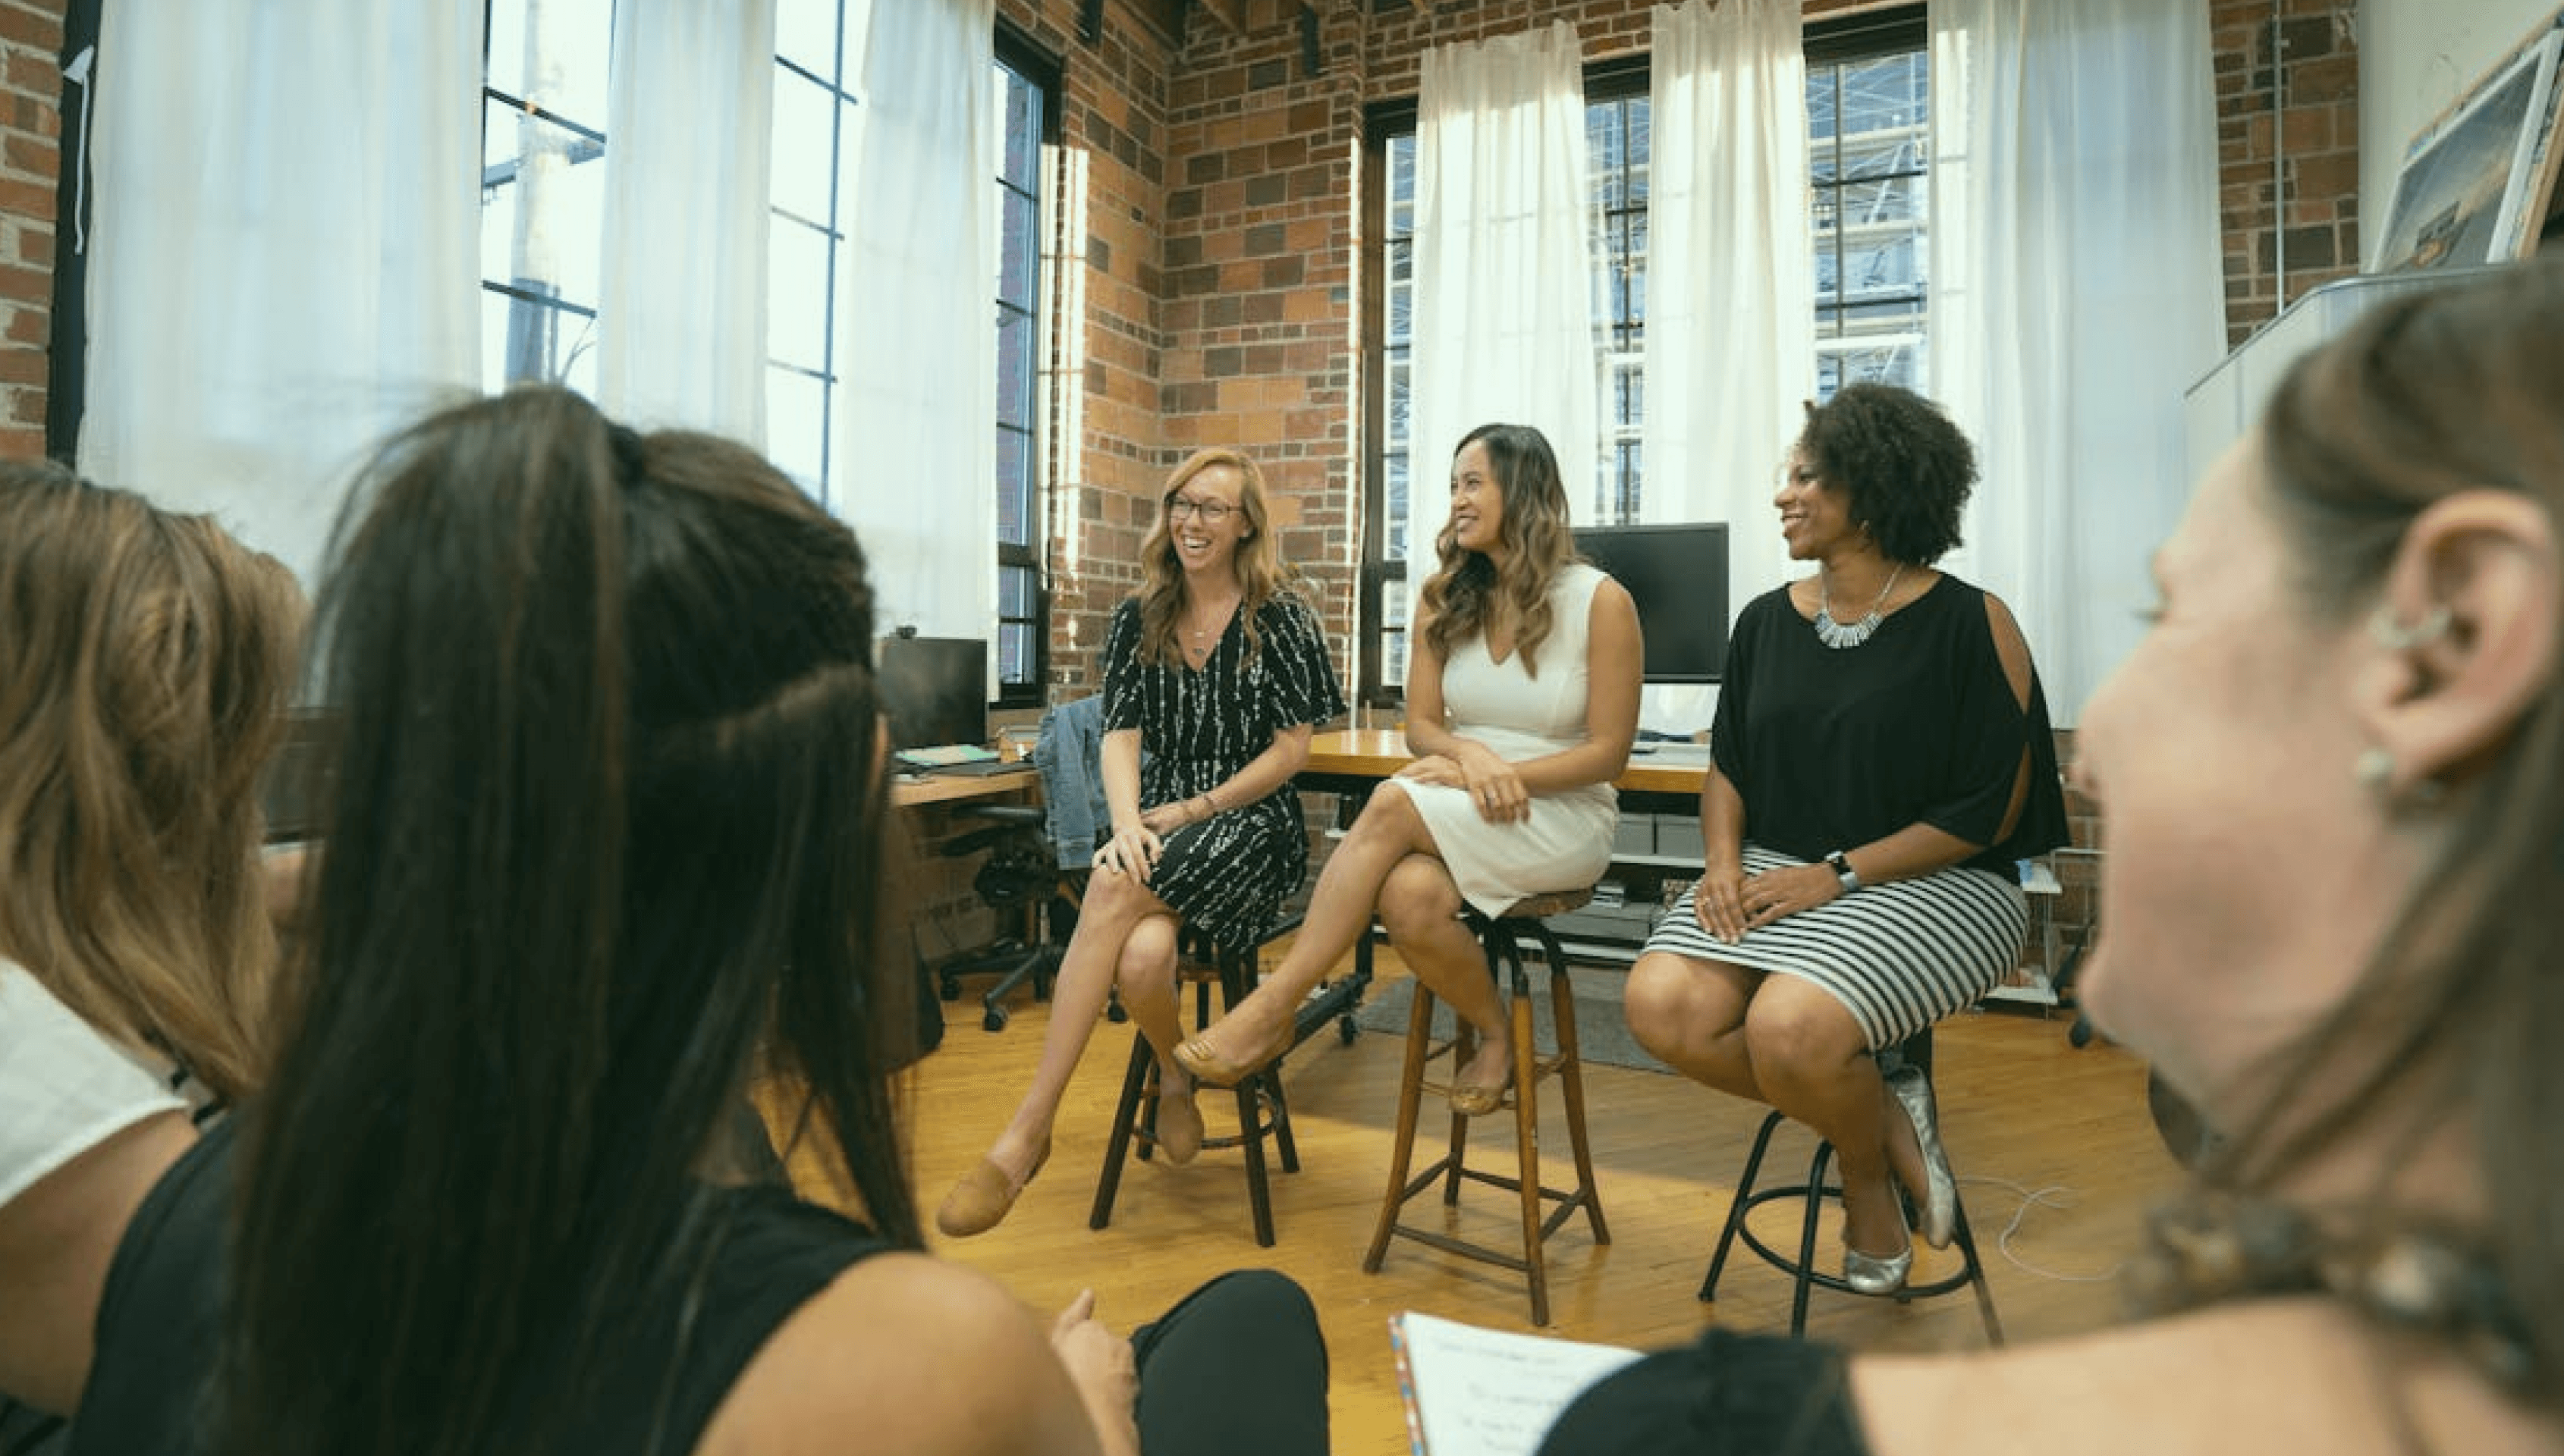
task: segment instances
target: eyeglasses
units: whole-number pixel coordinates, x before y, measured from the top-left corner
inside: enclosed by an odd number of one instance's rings
[[[1179,520],[1188,516],[1197,518],[1203,524],[1217,526],[1239,508],[1224,503],[1199,501],[1170,493],[1164,500],[1164,508],[1169,520]]]

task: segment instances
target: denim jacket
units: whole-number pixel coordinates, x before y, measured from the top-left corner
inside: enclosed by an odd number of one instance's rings
[[[1100,754],[1103,731],[1103,699],[1100,693],[1046,710],[1040,722],[1032,756],[1042,779],[1048,833],[1062,867],[1083,868],[1092,858],[1098,837],[1109,834],[1111,820],[1100,768]]]

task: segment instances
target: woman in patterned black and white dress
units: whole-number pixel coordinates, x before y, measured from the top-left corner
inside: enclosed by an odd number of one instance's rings
[[[2066,822],[2047,713],[2023,635],[2001,600],[1931,565],[1958,542],[1959,520],[1977,470],[1971,445],[1933,404],[1899,387],[1861,384],[1814,407],[1774,500],[1791,556],[1818,563],[1817,573],[1760,596],[1741,611],[1731,638],[1701,808],[1706,867],[1693,897],[1664,918],[1628,976],[1624,1007],[1635,1039],[1673,1067],[1708,1086],[1779,1108],[1834,1144],[1844,1190],[1845,1281],[1864,1292],[1887,1293],[1902,1285],[1913,1255],[1889,1169],[1913,1190],[1928,1242],[1948,1244],[1956,1200],[1935,1132],[1928,1083],[1915,1074],[1884,1082],[1871,1055],[1981,996],[2017,959],[2028,925],[2015,862],[2064,843]]]
[[[1215,449],[1198,452],[1176,469],[1142,553],[1143,587],[1118,607],[1104,646],[1103,777],[1112,836],[1097,849],[1077,925],[1055,984],[1052,1016],[1032,1085],[989,1152],[956,1186],[937,1213],[945,1234],[966,1237],[996,1226],[1046,1157],[1060,1099],[1114,986],[1161,1060],[1158,1144],[1175,1163],[1190,1161],[1203,1136],[1190,1077],[1170,1058],[1180,1035],[1175,980],[1178,925],[1238,947],[1258,942],[1306,872],[1306,828],[1292,778],[1305,765],[1314,727],[1342,714],[1346,706],[1314,613],[1290,588],[1272,536],[1260,471],[1243,453]]]

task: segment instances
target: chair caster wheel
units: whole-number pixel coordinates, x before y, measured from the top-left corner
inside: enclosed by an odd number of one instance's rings
[[[985,1009],[981,1021],[983,1031],[992,1033],[1002,1031],[1008,1023],[1008,1012],[1001,1006],[990,1006]]]
[[[1121,1005],[1117,999],[1107,1007],[1107,1019],[1116,1024],[1124,1023],[1129,1020],[1129,1012]]]
[[[941,998],[947,1001],[958,1000],[962,989],[958,979],[950,976],[940,976],[938,981]]]
[[[2088,1018],[2078,1015],[2069,1029],[2068,1036],[2069,1045],[2078,1049],[2088,1046],[2094,1035],[2094,1028]]]
[[[1354,1017],[1349,1014],[1339,1018],[1337,1028],[1339,1038],[1342,1045],[1349,1047],[1355,1042],[1359,1033],[1359,1027]]]

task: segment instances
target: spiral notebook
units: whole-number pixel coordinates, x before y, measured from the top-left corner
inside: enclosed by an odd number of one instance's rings
[[[1639,1352],[1537,1335],[1496,1331],[1408,1311],[1389,1318],[1390,1338],[1413,1456],[1533,1456],[1553,1421],[1583,1390],[1638,1356]]]

